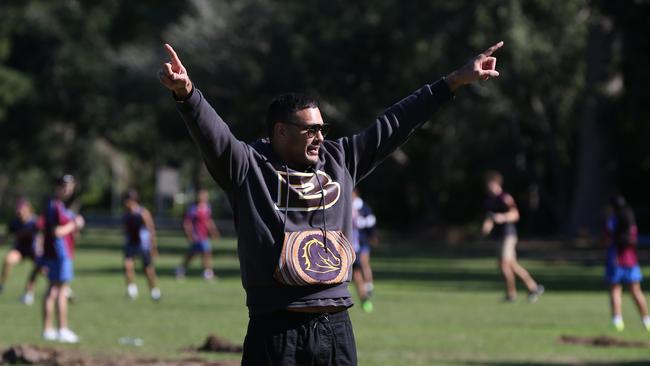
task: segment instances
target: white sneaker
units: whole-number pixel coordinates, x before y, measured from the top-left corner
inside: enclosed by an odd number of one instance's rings
[[[212,269],[205,269],[203,272],[203,276],[206,281],[210,281],[214,280],[215,277],[214,272]]]
[[[156,301],[160,300],[161,296],[161,292],[159,288],[155,287],[157,288],[152,288],[150,292],[151,298],[155,301]]]
[[[130,283],[132,284],[128,284],[127,289],[127,296],[132,300],[136,299],[138,296],[138,289],[136,284],[134,283]]]
[[[33,292],[26,292],[21,298],[21,302],[26,305],[29,305],[27,306],[33,305],[34,301],[34,296]]]
[[[43,331],[42,335],[43,339],[47,340],[48,341],[54,341],[58,340],[58,335],[57,331],[53,328],[47,328]]]
[[[58,341],[64,343],[78,343],[79,341],[79,337],[72,331],[68,328],[62,328],[59,330],[58,337]]]

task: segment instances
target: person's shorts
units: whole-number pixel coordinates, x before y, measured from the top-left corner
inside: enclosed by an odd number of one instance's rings
[[[35,251],[31,248],[23,246],[17,245],[13,247],[13,251],[14,250],[18,251],[23,259],[30,259],[36,263],[37,257]]]
[[[501,241],[501,247],[500,245],[499,255],[502,260],[512,260],[516,259],[516,247],[518,239],[517,234],[510,234],[506,233],[503,237]]]
[[[74,277],[73,266],[73,262],[72,258],[66,257],[60,257],[56,258],[44,258],[40,261],[43,266],[47,269],[47,273],[48,279],[52,282],[57,282],[66,283],[71,281]]]
[[[211,250],[211,244],[209,240],[205,239],[205,240],[196,241],[191,244],[190,251],[192,253],[203,253],[210,252]]]
[[[606,267],[606,271],[605,276],[606,280],[610,285],[617,284],[627,284],[641,282],[643,277],[640,267],[636,265],[632,267],[624,267],[610,264]]]
[[[141,244],[131,244],[127,243],[124,247],[124,259],[133,259],[136,257],[140,257],[144,266],[147,267],[152,264],[151,250],[149,246],[145,246]]]

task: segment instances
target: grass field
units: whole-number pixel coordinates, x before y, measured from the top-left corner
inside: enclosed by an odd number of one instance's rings
[[[502,291],[491,248],[486,245],[468,255],[462,246],[440,249],[415,246],[411,243],[385,242],[374,254],[373,263],[376,274],[375,312],[366,315],[357,305],[350,310],[356,337],[360,365],[650,365],[650,350],[638,348],[601,348],[559,344],[557,338],[561,335],[591,336],[608,335],[630,340],[650,340],[650,334],[642,329],[639,318],[628,295],[624,298],[625,332],[615,334],[609,327],[608,299],[601,285],[601,267],[572,261],[528,260],[522,261],[548,290],[537,304],[526,304],[523,290],[516,304],[501,303]],[[148,298],[143,275],[138,276],[141,296],[134,302],[126,300],[121,267],[121,235],[116,231],[87,230],[77,248],[76,275],[73,286],[79,300],[71,306],[70,325],[82,338],[82,343],[70,346],[51,344],[57,347],[77,349],[89,354],[113,356],[126,354],[172,358],[188,356],[179,349],[201,344],[209,333],[215,333],[235,343],[242,343],[246,328],[247,317],[233,237],[223,240],[216,245],[215,267],[219,280],[211,284],[202,281],[197,261],[187,279],[179,283],[172,273],[186,247],[179,233],[166,233],[160,237],[161,255],[156,264],[164,297],[160,303],[154,303]],[[19,343],[46,345],[40,338],[41,324],[40,306],[27,307],[18,302],[29,266],[24,264],[16,267],[0,299],[0,348]],[[143,338],[143,347],[119,345],[118,338],[127,336]],[[210,360],[238,360],[238,354],[202,355]],[[38,284],[37,302],[41,300],[45,282],[41,277]],[[9,247],[3,246],[0,250],[2,258]],[[535,251],[523,255],[531,259]]]

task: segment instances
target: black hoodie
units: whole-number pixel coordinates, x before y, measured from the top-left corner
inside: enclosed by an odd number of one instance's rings
[[[269,141],[265,138],[248,145],[234,137],[228,126],[204,98],[200,90],[194,89],[187,99],[177,102],[177,107],[201,152],[210,174],[226,193],[234,212],[234,220],[238,235],[238,251],[243,286],[247,294],[247,305],[252,315],[281,309],[320,306],[351,306],[352,302],[348,287],[354,254],[349,251],[344,237],[350,238],[352,207],[351,190],[397,148],[445,102],[453,97],[445,81],[440,80],[432,84],[426,85],[387,109],[367,128],[359,134],[334,140],[325,140],[320,147],[318,162],[304,171],[297,171],[287,167],[274,152]],[[294,261],[297,267],[278,275],[278,264]],[[328,232],[326,244],[316,233]],[[283,279],[295,279],[298,283],[287,282]],[[300,283],[304,280],[317,282]]]

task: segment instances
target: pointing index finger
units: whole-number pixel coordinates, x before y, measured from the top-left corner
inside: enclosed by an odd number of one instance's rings
[[[176,53],[173,48],[168,44],[166,42],[164,46],[172,62],[175,66],[181,66],[182,64]]]
[[[501,41],[496,44],[492,46],[484,52],[483,51],[483,55],[484,55],[487,57],[491,56],[493,53],[503,46],[504,42],[502,41]]]

